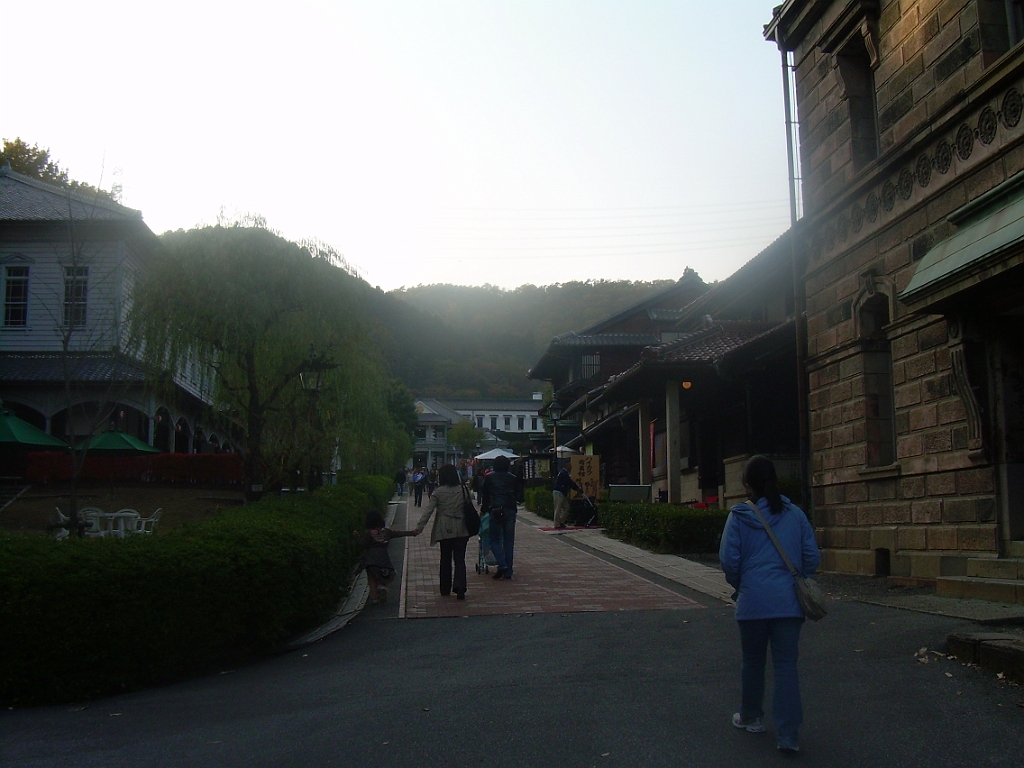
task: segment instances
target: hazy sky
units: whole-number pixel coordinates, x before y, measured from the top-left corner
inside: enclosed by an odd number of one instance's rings
[[[4,80],[0,110],[0,137],[44,145],[72,177],[106,188],[121,183],[124,203],[139,210],[156,233],[256,212],[291,240],[314,236],[335,246],[370,283],[386,289],[423,283],[540,285],[577,279],[676,279],[691,265],[707,280],[724,279],[789,226],[780,53],[760,35],[777,0],[472,1],[252,2],[2,2]]]

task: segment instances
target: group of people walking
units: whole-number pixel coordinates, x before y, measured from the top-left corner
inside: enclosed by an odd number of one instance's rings
[[[763,733],[766,656],[771,647],[774,681],[771,712],[779,751],[797,753],[803,713],[797,667],[799,638],[806,615],[797,597],[796,582],[786,557],[803,578],[812,576],[819,566],[820,556],[813,531],[804,512],[779,492],[775,466],[766,456],[752,456],[743,468],[742,482],[750,500],[732,507],[722,534],[719,557],[726,580],[733,586],[741,650],[741,697],[739,711],[732,715],[732,726],[749,733]],[[442,596],[454,593],[462,601],[467,589],[465,555],[469,537],[462,509],[469,492],[455,466],[448,464],[438,470],[439,486],[430,498],[414,530],[367,533],[363,540],[375,546],[395,536],[419,535],[433,516],[431,544],[440,544],[439,586]],[[485,474],[479,489],[482,511],[489,516],[490,542],[497,564],[494,579],[513,579],[516,512],[523,493],[521,480],[509,471],[508,458],[497,458],[493,471]],[[553,485],[556,527],[564,526],[568,494],[578,486],[564,470],[556,475]],[[383,588],[382,580],[393,574],[393,565],[368,552],[364,561],[369,575],[372,568],[371,590]],[[379,513],[373,522],[382,524]]]
[[[406,484],[411,484],[414,497],[414,505],[418,507],[422,505],[424,490],[429,499],[440,482],[438,469],[414,468],[410,477],[404,469],[397,470],[394,480],[397,494],[402,496],[405,492]]]
[[[390,537],[420,535],[433,517],[430,544],[440,546],[439,588],[442,595],[455,594],[458,600],[464,600],[467,589],[466,561],[465,557],[470,535],[465,519],[464,506],[472,494],[459,471],[453,464],[445,464],[436,471],[437,486],[428,493],[427,503],[414,529],[407,531],[389,530]],[[522,501],[523,487],[521,479],[511,471],[508,457],[498,456],[494,462],[493,469],[485,474],[479,485],[481,511],[488,524],[489,545],[497,564],[493,579],[513,579],[515,532],[518,504]],[[418,490],[417,477],[425,488],[429,474],[425,470],[416,470],[412,477],[414,496],[413,505],[422,506],[422,490]],[[368,571],[379,568],[379,564],[364,558],[364,564]],[[380,588],[371,584],[371,594],[380,599]],[[404,485],[396,473],[396,490],[402,491]],[[403,482],[406,475],[401,471]]]

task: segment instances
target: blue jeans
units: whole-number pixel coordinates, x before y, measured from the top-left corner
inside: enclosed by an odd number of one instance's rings
[[[740,714],[744,721],[762,717],[767,649],[771,644],[774,681],[772,715],[778,743],[795,747],[798,743],[798,731],[802,721],[802,708],[797,667],[799,637],[804,618],[778,618],[738,621],[742,650],[742,696]]]
[[[505,511],[503,522],[497,522],[494,512],[490,513],[490,546],[496,560],[498,569],[511,573],[513,569],[516,516],[516,512]]]

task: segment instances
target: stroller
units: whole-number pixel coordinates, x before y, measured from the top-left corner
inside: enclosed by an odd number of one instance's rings
[[[490,518],[488,513],[481,514],[481,523],[478,538],[479,545],[478,560],[476,566],[476,573],[481,574],[490,572],[490,566],[497,564],[490,547],[489,538]]]
[[[598,512],[597,508],[591,499],[585,495],[571,500],[569,511],[568,520],[571,525],[581,527],[590,527],[598,525]]]

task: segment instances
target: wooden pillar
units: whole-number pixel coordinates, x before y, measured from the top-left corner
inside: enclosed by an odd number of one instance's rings
[[[652,464],[650,430],[650,402],[646,398],[639,401],[638,416],[639,452],[639,485],[650,485],[652,481]]]
[[[681,503],[680,453],[680,398],[681,380],[668,380],[666,384],[665,394],[666,412],[666,465],[669,503]]]

